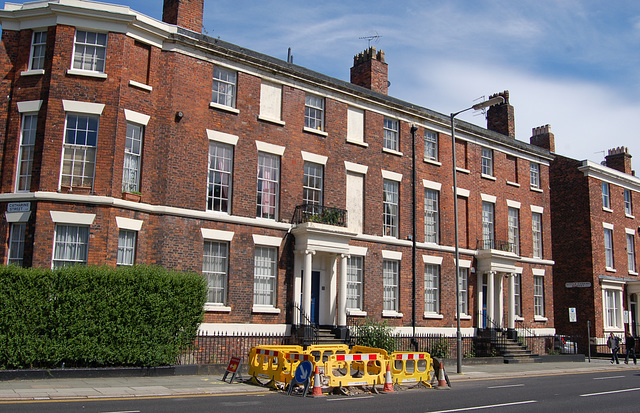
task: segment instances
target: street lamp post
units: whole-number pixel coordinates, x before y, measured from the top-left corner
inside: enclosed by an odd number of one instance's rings
[[[455,117],[459,114],[472,109],[477,110],[483,109],[494,105],[503,103],[506,100],[501,96],[497,96],[468,108],[451,114],[450,116],[451,128],[452,150],[452,160],[453,182],[454,205],[455,261],[456,309],[456,334],[457,339],[456,344],[457,373],[462,373],[462,343],[460,323],[460,312],[459,259],[459,242],[458,219],[458,194],[457,190],[456,161],[455,134]]]

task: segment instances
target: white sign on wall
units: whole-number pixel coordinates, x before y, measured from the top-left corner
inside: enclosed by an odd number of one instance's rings
[[[7,204],[7,212],[11,213],[14,212],[26,212],[30,211],[30,202],[12,202]]]
[[[569,321],[572,322],[577,322],[577,316],[576,309],[575,307],[571,307],[570,309],[569,307]]]

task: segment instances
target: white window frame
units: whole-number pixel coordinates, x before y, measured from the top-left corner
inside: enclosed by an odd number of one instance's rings
[[[71,188],[78,187],[90,188],[92,191],[95,181],[95,176],[99,131],[99,126],[100,116],[92,114],[71,112],[67,112],[65,122],[65,132],[63,146],[60,179],[60,186],[67,186]],[[75,131],[73,134],[73,141],[68,141],[72,135],[71,130]],[[82,160],[78,162],[78,153],[81,154]],[[87,138],[83,141],[77,139],[83,136]],[[65,173],[65,165],[68,165],[68,173]],[[82,123],[86,124],[86,127],[82,128]],[[71,124],[75,129],[69,129]],[[89,139],[90,134],[95,139]],[[79,184],[73,182],[79,180]],[[95,130],[93,129],[94,125],[95,121]],[[74,123],[70,122],[75,119]]]
[[[258,117],[261,120],[271,122],[283,126],[286,124],[282,119],[282,85],[268,82],[269,81],[262,80],[261,84],[260,101],[260,113]]]
[[[215,65],[213,71],[212,96],[211,103],[224,107],[235,108],[236,106],[237,84],[237,72],[226,68]]]
[[[534,295],[534,317],[542,318],[545,317],[545,313],[544,309],[545,305],[544,300],[544,275],[538,275],[534,273],[533,277]]]
[[[514,299],[515,315],[518,317],[522,317],[522,305],[521,288],[522,282],[521,284],[522,277],[520,273],[516,273],[512,275],[514,278]]]
[[[383,259],[383,315],[399,312],[399,271],[400,261],[391,259]]]
[[[275,247],[256,245],[254,253],[254,276],[253,303],[254,307],[264,307],[275,308],[277,300],[277,263],[278,249]]]
[[[54,244],[52,260],[52,268],[55,269],[74,264],[86,265],[88,260],[89,238],[89,226],[65,223],[56,223],[54,234]]]
[[[74,45],[71,68],[78,71],[85,72],[105,73],[106,63],[107,40],[108,36],[107,33],[103,33],[77,29],[74,36]],[[88,38],[94,37],[93,42]]]
[[[611,270],[615,269],[614,253],[613,234],[613,227],[606,226],[602,229],[604,229],[604,245],[605,265],[606,269]]]
[[[425,144],[425,149],[424,158],[428,160],[435,161],[437,162],[439,157],[438,150],[438,135],[436,132],[425,130],[424,136]]]
[[[623,292],[621,288],[607,288],[603,287],[602,291],[603,303],[603,318],[605,331],[610,330],[616,331],[618,330],[622,330],[623,326],[622,313],[622,294]]]
[[[44,71],[45,55],[46,51],[47,31],[45,30],[34,30],[32,34],[32,40],[31,44],[29,61],[28,70],[31,71],[41,70]]]
[[[364,257],[356,255],[350,255],[347,259],[347,299],[346,306],[347,310],[363,311],[363,279]]]
[[[493,150],[485,147],[481,147],[481,174],[487,176],[493,177]]]
[[[117,266],[130,266],[134,265],[135,261],[136,248],[137,240],[137,231],[132,230],[128,229],[120,228],[119,231],[118,241],[117,262]]]
[[[230,213],[231,209],[232,181],[234,153],[234,145],[210,140],[209,144],[208,167],[207,181],[206,210],[215,212]]]
[[[424,277],[425,303],[425,315],[433,315],[440,314],[440,265],[429,263],[425,263]]]
[[[635,254],[635,235],[632,229],[631,231],[627,231],[626,236],[627,247],[628,265],[628,269],[629,273],[637,273],[636,261]]]
[[[540,172],[540,164],[539,164],[535,162],[530,162],[530,187],[536,189],[540,189],[541,187]]]
[[[140,192],[140,178],[144,132],[144,125],[131,122],[127,122],[127,126],[124,152],[123,169],[122,192]]]
[[[14,264],[20,266],[24,266],[24,251],[26,236],[26,222],[10,222],[10,233],[8,245],[7,262],[8,265]]]
[[[229,242],[225,241],[209,239],[205,239],[203,245],[203,263],[202,272],[207,280],[207,297],[205,306],[227,306],[228,288],[229,258]]]
[[[383,235],[397,238],[399,229],[399,182],[388,179],[383,179]]]
[[[439,191],[429,188],[425,188],[424,211],[425,209],[425,242],[428,242],[437,244],[440,242],[439,231]]]
[[[602,199],[603,209],[609,210],[611,209],[610,194],[610,187],[609,183],[603,182],[602,183]]]
[[[303,204],[323,206],[324,167],[324,165],[319,163],[308,161],[304,161],[303,170]]]
[[[459,311],[461,318],[464,316],[468,316],[469,307],[468,306],[469,302],[468,297],[468,280],[469,268],[459,266],[458,280],[459,290]]]
[[[261,218],[276,220],[278,219],[279,200],[280,168],[281,161],[280,156],[271,153],[259,152],[258,157],[257,186],[257,200],[256,217]]]
[[[532,212],[532,254],[533,258],[542,258],[543,252],[542,222],[542,213]]]
[[[305,124],[304,128],[314,131],[325,131],[325,126],[324,122],[325,114],[325,98],[314,94],[306,93],[305,98]]]
[[[633,216],[633,209],[632,194],[631,190],[627,189],[624,189],[624,196],[625,214],[628,216]]]
[[[29,192],[31,183],[33,165],[35,148],[35,144],[37,128],[38,112],[32,112],[28,113],[23,113],[21,118],[20,143],[18,159],[17,165],[16,182],[15,186],[16,192]]]
[[[398,152],[399,150],[399,121],[388,117],[384,117],[383,124],[383,148]]]
[[[519,209],[512,207],[508,207],[508,232],[510,248],[510,251],[518,255],[520,254],[519,217]]]
[[[493,249],[495,242],[494,220],[495,214],[495,207],[494,203],[486,201],[482,201],[482,213],[483,235],[483,249]]]

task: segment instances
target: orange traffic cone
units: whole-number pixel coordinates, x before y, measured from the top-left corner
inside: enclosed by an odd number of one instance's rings
[[[390,392],[394,392],[392,380],[390,367],[390,363],[388,361],[385,379],[385,383],[383,388],[383,392],[387,393]]]
[[[443,362],[440,362],[440,366],[438,374],[438,389],[442,388],[443,389],[447,388],[447,383],[445,377],[444,366]]]
[[[320,379],[318,366],[316,364],[314,378],[314,383],[311,397],[324,397],[324,395],[322,392]]]

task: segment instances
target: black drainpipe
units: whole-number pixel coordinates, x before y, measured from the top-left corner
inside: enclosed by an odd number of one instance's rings
[[[413,123],[411,128],[412,142],[412,179],[411,183],[412,189],[412,263],[412,344],[416,352],[419,351],[418,347],[418,343],[416,339],[416,167],[415,144],[415,135],[417,128]]]

